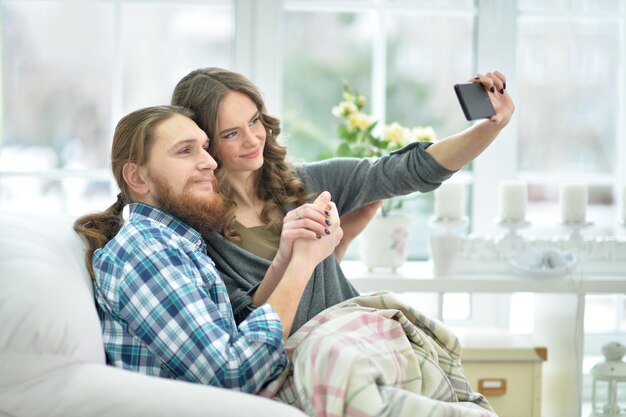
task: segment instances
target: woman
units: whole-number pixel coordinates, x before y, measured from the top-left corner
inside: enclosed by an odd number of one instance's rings
[[[416,191],[427,192],[436,188],[456,171],[479,155],[495,138],[512,116],[514,105],[506,90],[506,78],[498,72],[476,75],[473,80],[486,86],[496,111],[495,115],[437,143],[413,143],[378,160],[338,158],[319,162],[293,165],[286,160],[286,149],[276,142],[280,132],[279,120],[269,115],[258,89],[246,78],[240,74],[220,68],[205,68],[193,71],[178,82],[173,93],[172,104],[191,108],[197,116],[195,121],[210,137],[209,151],[218,162],[217,176],[221,183],[226,206],[226,222],[222,233],[206,236],[210,255],[215,261],[226,283],[237,320],[241,320],[255,308],[252,299],[259,282],[249,278],[264,276],[278,247],[282,219],[286,212],[304,203],[321,190],[329,190],[341,216],[375,201]],[[337,256],[333,254],[317,267],[301,300],[292,330],[294,331],[320,311],[358,294],[342,273]],[[293,211],[286,216],[295,216],[297,212]],[[344,230],[347,223],[342,219]]]

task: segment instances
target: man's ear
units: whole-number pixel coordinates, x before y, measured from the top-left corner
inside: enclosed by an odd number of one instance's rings
[[[144,170],[140,166],[135,163],[129,162],[124,164],[122,171],[123,177],[128,186],[132,193],[139,197],[147,195],[150,191],[150,187],[149,183],[146,179]]]

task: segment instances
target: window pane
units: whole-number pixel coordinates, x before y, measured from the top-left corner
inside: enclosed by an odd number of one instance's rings
[[[616,308],[615,297],[612,295],[586,295],[585,314],[585,319],[584,324],[585,332],[590,333],[604,333],[613,332],[617,330],[616,321]]]
[[[521,17],[519,21],[518,66],[519,81],[517,110],[519,121],[518,161],[521,171],[611,173],[615,170],[617,153],[616,130],[619,104],[618,95],[620,55],[614,52],[620,50],[620,30],[618,22],[579,20],[573,21],[531,17]]]
[[[446,293],[443,297],[443,321],[465,320],[469,319],[471,311],[470,295],[466,293]]]
[[[341,99],[344,79],[370,99],[370,87],[372,75],[372,33],[375,26],[371,13],[296,12],[286,11],[285,16],[284,98],[284,139],[288,145],[290,158],[295,159],[315,160],[322,151],[334,149],[337,140],[336,131],[339,121],[330,111]],[[365,111],[371,111],[366,107]]]
[[[104,210],[116,201],[111,180],[103,180],[84,178],[67,178],[59,180],[28,177],[13,177],[5,179],[0,179],[0,208],[7,211],[32,212],[41,212],[43,207],[48,212],[63,212],[79,216],[89,212]]]
[[[284,68],[284,135],[292,160],[314,160],[324,151],[333,150],[337,142],[336,128],[339,122],[329,110],[341,100],[343,79],[371,100],[372,65],[376,37],[386,35],[377,32],[377,10],[351,13],[286,11],[285,28],[286,54]],[[451,86],[456,82],[468,79],[472,72],[473,9],[462,15],[457,11],[449,17],[441,13],[429,14],[415,8],[399,13],[396,8],[387,18],[386,105],[386,123],[396,121],[407,126],[432,125],[440,137],[463,129],[467,126]],[[425,259],[427,255],[428,217],[432,212],[432,195],[418,195],[406,202],[402,211],[412,216],[412,227],[408,249],[408,259]],[[357,255],[356,245],[352,245],[346,255],[347,260]],[[365,112],[372,114],[371,101],[366,105]],[[314,32],[320,33],[314,39],[307,34]],[[435,32],[442,35],[432,40]],[[455,65],[449,65],[451,58]]]
[[[90,168],[107,166],[111,137],[110,117],[112,81],[113,39],[110,32],[113,25],[113,8],[110,3],[65,1],[3,1],[2,6],[3,94],[3,125],[1,154],[17,147],[32,147],[35,151],[49,154],[44,165],[37,165],[35,160],[24,160],[21,165],[13,168],[19,170],[43,170],[49,168]]]
[[[124,101],[124,113],[149,105],[169,103],[174,86],[184,75],[197,68],[212,66],[228,68],[232,66],[232,54],[234,39],[233,11],[229,1],[222,5],[172,4],[151,4],[147,3],[129,4],[123,7],[123,18],[122,39],[124,70],[124,83],[123,87]]]
[[[516,293],[511,295],[510,306],[510,331],[514,334],[532,334],[534,330],[534,310],[535,298],[533,293]]]
[[[404,292],[395,294],[398,298],[409,305],[414,307],[424,314],[433,317],[437,317],[438,313],[438,298],[437,294],[433,293],[411,292]]]
[[[472,75],[473,49],[473,13],[448,15],[437,13],[403,11],[389,14],[387,21],[387,43],[386,124],[397,122],[406,127],[432,126],[439,139],[462,130],[468,126],[453,90],[453,84],[467,79]],[[427,221],[432,212],[432,193],[427,194],[414,194],[413,199],[405,205],[402,212],[413,216],[408,249],[410,259],[427,259],[428,238],[429,232]]]
[[[440,138],[462,130],[468,126],[453,90],[453,84],[469,79],[473,72],[473,14],[462,15],[420,14],[391,14],[388,21],[387,66],[387,99],[386,118],[388,124],[394,121],[408,127],[420,125],[428,125],[434,128]]]

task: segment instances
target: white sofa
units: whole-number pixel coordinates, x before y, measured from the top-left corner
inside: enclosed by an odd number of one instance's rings
[[[141,375],[105,365],[105,360],[99,322],[93,300],[89,277],[85,267],[83,242],[72,229],[73,218],[66,215],[42,215],[0,212],[0,416],[23,417],[34,416],[57,417],[122,416],[223,416],[288,417],[305,416],[299,410],[271,400],[223,389]]]

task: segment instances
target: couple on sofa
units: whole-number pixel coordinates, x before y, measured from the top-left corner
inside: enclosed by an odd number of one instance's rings
[[[387,294],[360,297],[342,273],[337,256],[372,216],[377,200],[418,190],[430,191],[485,149],[508,122],[514,109],[501,73],[478,74],[473,81],[482,83],[489,91],[497,115],[435,144],[415,143],[378,160],[341,159],[292,166],[285,160],[286,150],[277,143],[280,121],[268,115],[258,90],[242,75],[213,67],[191,72],[176,85],[171,106],[146,107],[126,115],[116,126],[111,153],[112,170],[120,190],[117,201],[104,212],[78,218],[74,227],[89,241],[87,256],[109,364],[142,373],[256,393],[295,405],[311,415],[413,415],[417,410],[431,416],[492,416],[485,398],[471,390],[461,370],[459,341],[448,330]],[[124,221],[122,211],[128,205],[128,220]],[[339,221],[343,216],[346,238]]]

